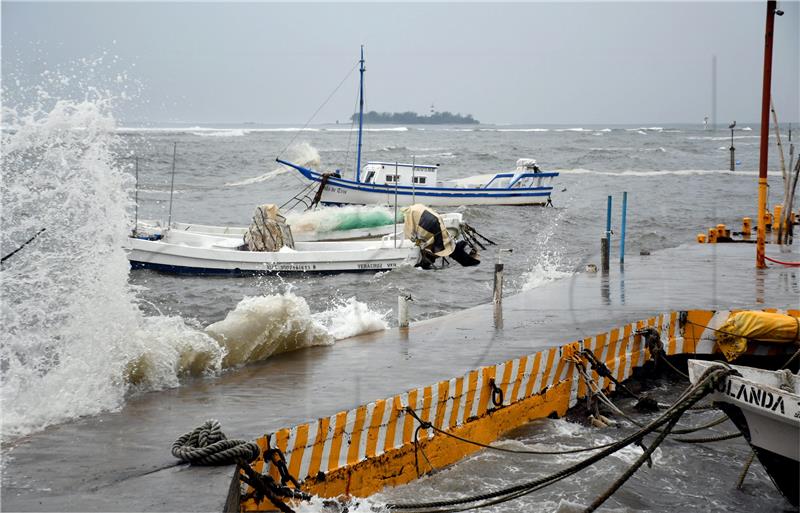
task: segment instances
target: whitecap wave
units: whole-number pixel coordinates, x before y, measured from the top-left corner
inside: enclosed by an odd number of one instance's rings
[[[241,137],[247,135],[248,131],[243,129],[226,129],[224,130],[193,131],[192,130],[191,134],[203,137]]]
[[[285,159],[292,162],[307,168],[318,168],[321,162],[319,153],[316,148],[306,142],[302,142],[291,146],[287,151]],[[225,187],[233,187],[249,185],[265,181],[286,173],[295,171],[289,167],[284,165],[279,165],[278,167],[260,175],[225,183]]]
[[[757,171],[738,171],[733,172],[728,170],[701,170],[697,169],[677,170],[654,170],[640,171],[634,170],[612,171],[602,171],[579,168],[573,169],[562,169],[556,170],[560,173],[567,174],[587,174],[607,176],[634,177],[655,177],[672,175],[677,176],[708,175],[740,176],[744,177],[757,176]]]

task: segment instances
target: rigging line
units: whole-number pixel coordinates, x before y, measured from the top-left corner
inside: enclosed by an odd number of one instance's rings
[[[355,63],[352,68],[348,72],[334,90],[316,110],[308,120],[298,132],[294,136],[286,146],[278,153],[278,158],[290,147],[300,134],[307,128],[310,123],[319,112],[330,100],[344,83],[350,76],[356,67]]]
[[[343,169],[342,167],[343,172],[348,169],[350,150],[350,146],[354,129],[355,123],[355,113],[358,103],[359,96],[357,93],[353,109],[354,114],[351,117],[351,124],[345,149],[345,159]]]

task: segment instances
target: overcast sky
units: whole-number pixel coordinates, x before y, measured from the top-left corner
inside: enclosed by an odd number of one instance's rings
[[[4,87],[13,92],[18,77],[23,89],[45,69],[67,69],[72,61],[106,55],[93,80],[107,82],[121,70],[127,71],[126,83],[138,81],[142,92],[116,114],[125,122],[258,123],[305,123],[357,62],[360,43],[366,46],[367,109],[426,113],[432,103],[438,109],[471,114],[485,123],[549,124],[638,124],[701,123],[704,115],[711,115],[711,61],[718,56],[718,122],[759,120],[766,3],[524,3],[502,4],[464,3],[423,4],[257,3],[24,3],[2,1],[2,51]],[[800,122],[800,3],[779,2],[786,15],[776,18],[773,90],[781,121]],[[356,71],[313,121],[319,123],[347,120],[355,102],[358,80]],[[76,74],[90,72],[78,65]]]

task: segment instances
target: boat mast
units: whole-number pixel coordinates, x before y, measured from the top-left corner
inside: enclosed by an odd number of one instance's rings
[[[774,21],[776,10],[776,0],[769,0],[767,4],[764,59],[762,95],[762,109],[760,133],[760,147],[758,193],[758,220],[756,254],[756,267],[760,269],[766,268],[765,259],[765,243],[767,190],[767,168],[769,125],[769,113],[771,85]]]
[[[364,48],[361,44],[360,73],[359,107],[358,143],[357,153],[356,182],[360,182],[361,157],[362,141],[363,114],[364,100],[363,90],[364,78]]]

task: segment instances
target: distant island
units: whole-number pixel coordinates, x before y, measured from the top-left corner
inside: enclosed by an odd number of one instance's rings
[[[364,113],[364,123],[373,124],[477,124],[481,123],[469,114],[465,116],[448,112],[434,112],[427,116],[421,116],[414,112],[392,113],[371,111]],[[351,121],[356,122],[358,118],[358,113],[351,115]]]

